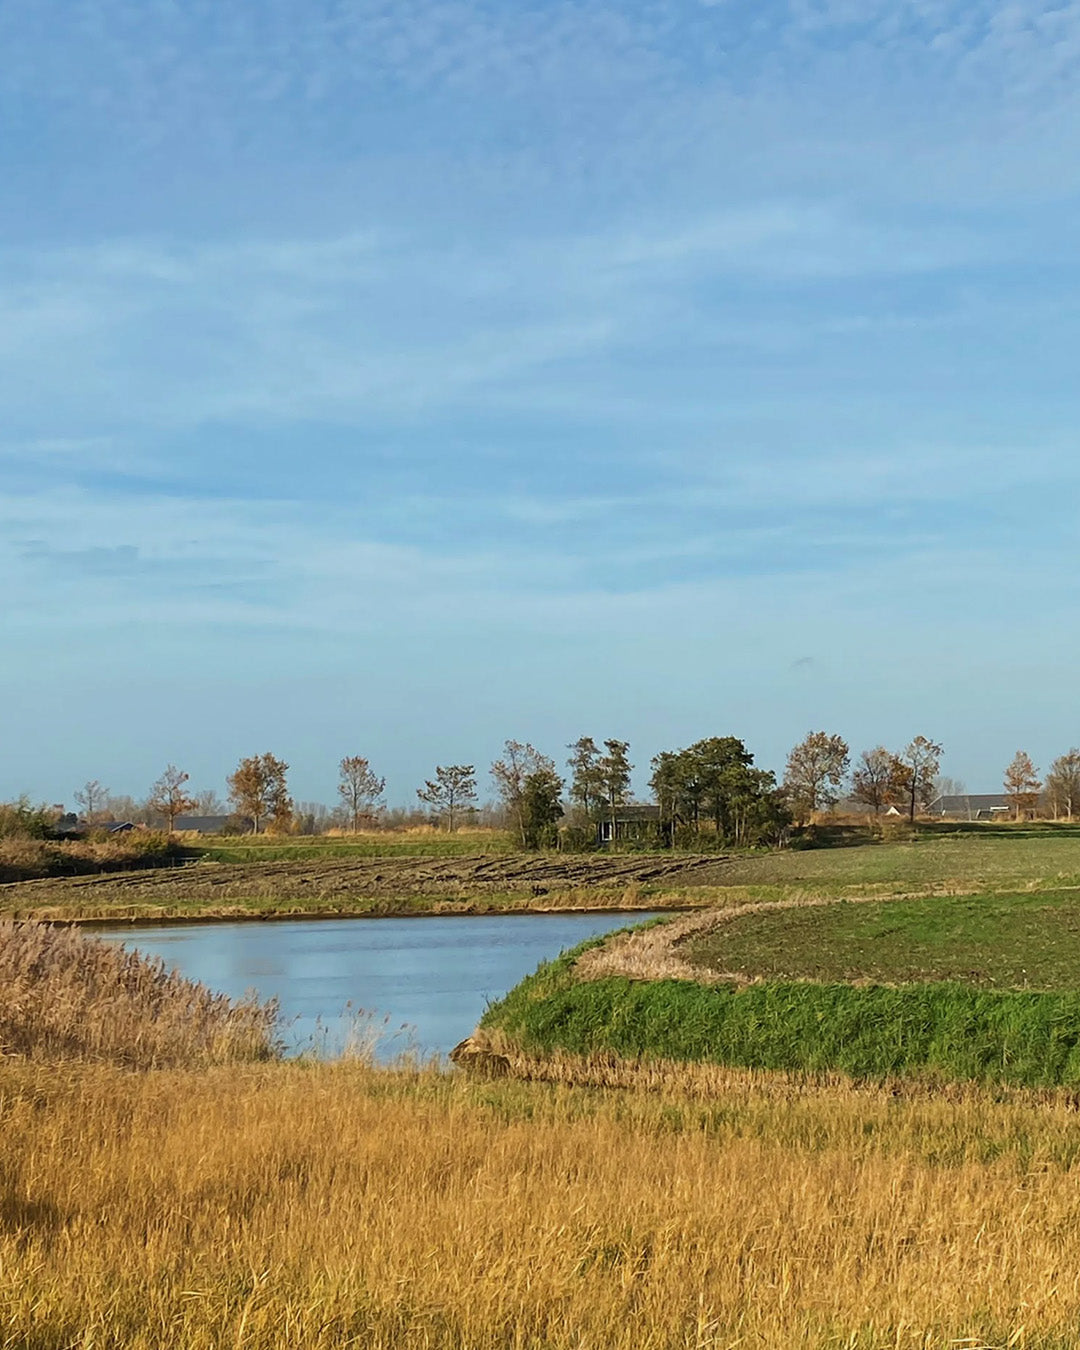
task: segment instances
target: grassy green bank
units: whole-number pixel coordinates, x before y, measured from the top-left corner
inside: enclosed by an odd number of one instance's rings
[[[817,982],[876,982],[892,984],[937,981],[1005,990],[1080,990],[1080,890],[1041,890],[950,896],[927,896],[876,903],[838,903],[806,908],[777,908],[737,914],[680,948],[683,957],[710,977],[731,976],[738,980],[811,980]]]
[[[859,1079],[916,1076],[1042,1088],[1080,1086],[1080,899],[1072,892],[921,899],[734,914],[683,951],[701,969],[702,979],[579,978],[574,965],[580,953],[609,939],[583,945],[537,971],[486,1012],[480,1028],[531,1055],[613,1055],[632,1060],[680,1061],[812,1073],[840,1072]]]

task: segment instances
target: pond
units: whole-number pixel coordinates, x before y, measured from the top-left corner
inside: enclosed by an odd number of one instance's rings
[[[473,1030],[488,1002],[498,998],[543,961],[588,938],[656,916],[649,914],[563,914],[553,914],[361,919],[252,921],[96,929],[96,935],[162,958],[184,975],[236,998],[253,989],[262,998],[278,998],[290,1052],[339,1053],[362,1010],[361,1030],[380,1032],[378,1055],[386,1060],[407,1049],[426,1055],[444,1055]]]

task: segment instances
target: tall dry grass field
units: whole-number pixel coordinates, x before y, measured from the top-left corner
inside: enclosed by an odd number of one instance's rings
[[[950,1100],[832,1086],[806,1091],[783,1080],[728,1074],[705,1094],[611,1092],[514,1081],[480,1082],[429,1072],[378,1072],[362,1065],[269,1064],[192,1072],[130,1073],[113,1067],[10,1061],[0,1072],[0,1345],[38,1350],[261,1347],[465,1350],[663,1350],[708,1347],[831,1347],[855,1350],[958,1345],[1075,1347],[1080,1334],[1080,1125],[1066,1103],[957,1093]]]

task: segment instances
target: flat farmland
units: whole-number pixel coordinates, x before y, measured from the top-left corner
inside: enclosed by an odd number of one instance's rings
[[[722,880],[724,860],[710,855],[629,855],[491,854],[462,857],[403,857],[221,862],[202,860],[176,867],[15,883],[0,887],[0,915],[57,920],[96,920],[334,914],[476,913],[507,909],[650,908],[661,894],[674,894],[676,902],[698,906]],[[684,886],[701,898],[682,898]]]
[[[67,921],[188,918],[495,912],[500,910],[722,908],[760,902],[865,899],[1080,888],[1080,828],[1051,826],[946,831],[930,828],[902,841],[751,853],[528,853],[511,851],[505,835],[477,833],[468,852],[458,852],[466,837],[275,840],[209,840],[192,843],[190,857],[180,865],[0,884],[0,915]]]

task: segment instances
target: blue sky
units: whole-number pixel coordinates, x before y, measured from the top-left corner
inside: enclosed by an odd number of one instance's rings
[[[926,733],[946,744],[945,771],[989,791],[1018,746],[1042,764],[1080,739],[1075,697],[1080,297],[1080,3],[925,0],[645,0],[494,3],[490,0],[10,0],[0,11],[0,537],[5,586],[0,792],[63,801],[89,776],[138,796],[170,759],[218,789],[239,756],[270,749],[290,760],[294,796],[330,800],[341,755],[367,753],[402,803],[438,762],[488,763],[509,735],[553,752],[582,733],[628,737],[636,762],[707,734],[740,734],[769,768],[811,727],[844,733],[855,750]]]

